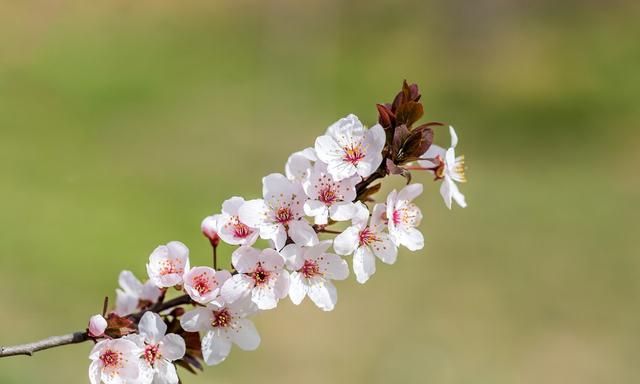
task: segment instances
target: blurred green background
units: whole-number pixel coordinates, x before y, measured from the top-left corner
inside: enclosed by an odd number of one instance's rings
[[[261,175],[281,171],[288,154],[311,144],[330,123],[352,111],[370,125],[376,118],[375,102],[390,101],[404,78],[421,85],[427,120],[447,121],[457,128],[468,164],[467,209],[446,210],[429,175],[413,175],[428,189],[421,199],[427,245],[421,253],[403,252],[396,266],[379,266],[377,275],[362,287],[353,278],[339,285],[339,303],[335,312],[323,313],[307,302],[296,308],[288,301],[255,319],[263,340],[259,350],[245,353],[235,348],[226,362],[196,377],[181,371],[186,383],[581,383],[637,383],[640,379],[640,290],[638,246],[640,123],[640,4],[636,1],[325,1],[281,1],[121,1],[99,2],[1,1],[0,15],[0,344],[24,342],[85,327],[89,315],[99,312],[104,294],[113,297],[119,270],[130,269],[143,278],[147,256],[156,245],[178,239],[190,246],[192,264],[209,263],[209,245],[199,232],[200,219],[219,210],[223,200],[232,195],[259,196]],[[0,361],[0,383],[87,383],[89,343]],[[436,131],[436,142],[448,145],[448,133]],[[401,186],[402,180],[392,179],[387,188]]]

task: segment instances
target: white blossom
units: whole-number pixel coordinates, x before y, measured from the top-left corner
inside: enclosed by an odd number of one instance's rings
[[[272,249],[265,249],[261,251],[250,247],[244,246],[237,249],[232,255],[232,263],[238,273],[225,282],[221,290],[222,298],[227,302],[234,302],[249,295],[258,308],[264,310],[275,308],[279,300],[285,297],[288,293],[289,279],[288,272],[283,269],[285,260],[278,252]]]
[[[154,283],[153,281],[149,280],[143,284],[135,276],[131,271],[125,270],[120,273],[118,280],[120,288],[116,289],[116,300],[115,313],[119,316],[125,316],[135,312],[143,307],[156,303],[162,292]]]
[[[420,166],[433,172],[437,179],[442,179],[442,183],[440,191],[446,205],[450,210],[452,205],[452,200],[455,200],[458,205],[463,208],[467,206],[464,195],[460,191],[456,183],[466,183],[464,155],[456,157],[455,152],[455,148],[458,142],[458,138],[454,128],[450,125],[451,145],[447,150],[436,145],[431,145],[427,151],[420,157],[424,160],[418,160]]]
[[[289,180],[301,182],[307,177],[309,171],[314,163],[318,160],[314,148],[309,147],[290,155],[285,166],[285,174]]]
[[[286,245],[281,253],[287,260],[287,267],[291,270],[289,290],[289,296],[293,303],[299,305],[306,295],[321,309],[325,311],[333,310],[337,301],[337,291],[331,280],[343,280],[348,277],[349,271],[347,263],[341,257],[325,251],[332,245],[332,240],[325,240],[316,245],[309,247],[304,247],[293,244]]]
[[[172,241],[165,245],[158,246],[152,253],[149,258],[149,262],[147,265],[147,271],[150,278],[157,286],[162,288],[167,287],[171,287],[182,284],[182,277],[185,271],[189,270],[189,250],[184,244],[178,241]]]
[[[122,338],[120,339],[114,339],[102,340],[95,345],[90,353],[89,357],[92,361],[89,368],[89,377],[91,384],[97,384],[101,382],[108,384],[115,384],[138,383],[140,371],[139,368],[138,357],[142,351],[133,341]]]
[[[291,181],[281,174],[271,174],[263,178],[263,199],[250,200],[244,203],[238,210],[240,221],[252,227],[260,229],[260,238],[273,240],[277,249],[281,249],[285,244],[288,236],[299,245],[312,245],[318,242],[317,234],[304,218],[303,205],[305,201],[305,195],[300,183]]]
[[[328,172],[326,164],[317,162],[312,169],[303,183],[303,187],[305,192],[309,198],[304,205],[304,210],[307,215],[315,218],[315,224],[328,224],[328,218],[337,221],[343,221],[351,219],[355,209],[353,201],[356,197],[356,185],[360,181],[360,177],[354,176],[338,181]]]
[[[239,217],[239,209],[246,201],[241,197],[232,197],[224,202],[222,206],[222,214],[218,215],[217,226],[217,232],[221,239],[227,243],[233,245],[252,245],[256,240],[259,234],[259,230],[251,227],[241,221]]]
[[[373,213],[369,222],[369,212],[366,206],[360,202],[356,202],[356,213],[352,219],[352,225],[334,239],[334,248],[336,252],[341,255],[347,255],[353,253],[353,270],[359,283],[364,283],[376,272],[375,257],[388,264],[395,263],[397,256],[397,247],[390,238],[388,234],[384,232],[386,226],[385,215],[386,217],[384,204],[377,204],[374,206]]]
[[[382,161],[382,150],[385,144],[386,136],[383,128],[378,124],[367,130],[355,115],[351,114],[339,120],[328,128],[326,134],[317,138],[315,142],[315,149],[317,157],[328,165],[328,172],[337,180],[342,180],[357,174],[363,177],[369,176],[378,168]]]
[[[388,195],[386,205],[386,217],[388,220],[388,229],[392,240],[398,246],[402,245],[413,251],[424,248],[424,238],[421,232],[416,228],[420,223],[422,218],[422,214],[419,208],[411,201],[423,192],[423,186],[417,183],[406,186],[398,192],[394,190]]]
[[[221,288],[224,282],[228,280],[231,276],[230,271],[222,270],[217,271],[212,268],[204,266],[199,266],[191,269],[184,275],[184,288],[187,294],[195,301],[201,304],[205,304],[213,301],[219,298]]]

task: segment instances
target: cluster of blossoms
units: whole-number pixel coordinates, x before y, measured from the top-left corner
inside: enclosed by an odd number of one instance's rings
[[[413,201],[424,191],[421,183],[411,183],[411,170],[429,171],[441,183],[440,191],[447,207],[451,208],[452,200],[463,207],[467,204],[456,183],[464,182],[464,158],[454,155],[458,137],[450,126],[451,145],[447,150],[432,144],[434,122],[412,127],[423,113],[417,86],[405,84],[391,104],[378,105],[379,119],[377,124],[367,129],[354,114],[340,119],[315,140],[315,145],[292,154],[286,163],[284,174],[272,173],[262,179],[262,198],[249,200],[235,196],[223,202],[220,213],[203,219],[201,229],[213,247],[215,267],[203,266],[191,267],[188,248],[181,242],[173,241],[158,247],[151,253],[146,269],[149,279],[143,283],[127,270],[120,273],[115,310],[111,313],[93,316],[89,321],[88,336],[97,342],[90,354],[91,363],[89,373],[91,383],[179,383],[176,364],[192,372],[202,368],[201,361],[208,365],[217,365],[227,358],[234,344],[242,350],[254,350],[260,345],[260,337],[251,319],[256,313],[276,308],[280,300],[288,297],[297,306],[307,297],[322,311],[333,311],[338,299],[335,281],[349,278],[349,260],[358,283],[366,283],[376,271],[376,258],[386,264],[395,264],[400,246],[416,252],[424,247],[424,238],[418,228],[422,218],[421,210]],[[383,202],[376,203],[372,196],[379,191],[381,185],[373,182],[393,173],[408,179],[405,188],[391,191]],[[220,241],[237,247],[231,256],[231,269],[217,269],[216,250]],[[183,296],[165,302],[170,287],[183,292]],[[268,245],[262,249],[255,246],[260,237]],[[335,224],[343,230],[328,229]]]

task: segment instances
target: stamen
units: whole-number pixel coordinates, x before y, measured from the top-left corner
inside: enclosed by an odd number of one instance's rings
[[[353,165],[357,165],[365,156],[365,152],[360,144],[352,144],[343,148],[345,154],[343,158],[344,161],[352,164]]]
[[[317,263],[311,260],[306,260],[305,259],[303,267],[298,270],[298,272],[303,274],[305,278],[310,278],[323,274],[320,272],[320,268]]]
[[[214,318],[211,324],[213,327],[217,327],[224,328],[230,325],[231,323],[232,317],[226,308],[221,309],[223,310],[217,311],[213,311]]]

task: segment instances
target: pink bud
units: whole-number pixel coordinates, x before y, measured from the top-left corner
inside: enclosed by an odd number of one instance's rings
[[[217,229],[217,220],[219,215],[215,215],[213,216],[209,216],[205,218],[202,222],[201,227],[202,233],[208,238],[210,242],[213,247],[217,247],[220,241],[220,237],[218,236]]]
[[[107,322],[105,318],[98,314],[91,317],[89,323],[89,335],[93,337],[99,337],[103,335],[107,327]]]

